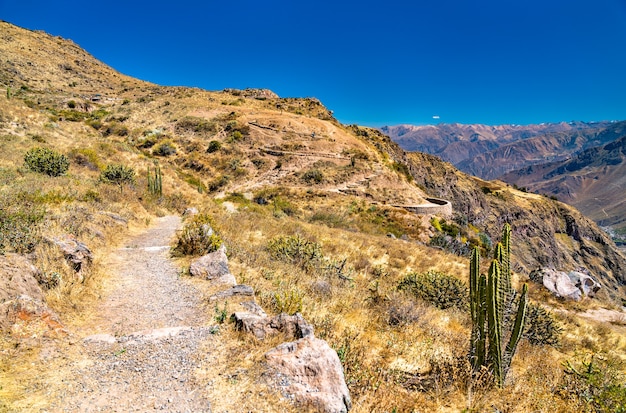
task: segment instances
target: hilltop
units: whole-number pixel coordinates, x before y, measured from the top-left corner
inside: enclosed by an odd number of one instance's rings
[[[500,181],[486,181],[466,174],[434,156],[407,152],[376,129],[340,124],[329,110],[316,98],[284,98],[264,89],[209,91],[193,88],[159,86],[126,76],[99,62],[71,41],[1,23],[0,28],[0,90],[0,195],[3,256],[33,264],[44,303],[50,310],[47,317],[19,319],[2,333],[0,408],[8,411],[46,409],[55,362],[68,369],[84,338],[73,335],[91,328],[92,310],[107,298],[108,284],[116,279],[103,261],[128,239],[162,217],[197,208],[227,248],[230,268],[238,281],[254,288],[254,300],[270,314],[298,312],[315,327],[315,336],[324,339],[336,351],[344,369],[355,411],[536,410],[591,411],[598,403],[578,397],[584,387],[598,392],[611,403],[618,402],[625,350],[624,322],[618,318],[602,321],[586,318],[592,309],[618,315],[626,292],[626,259],[598,227],[572,207],[549,198],[520,191]],[[473,375],[466,359],[470,329],[465,290],[468,278],[468,253],[476,245],[487,263],[506,221],[513,226],[512,264],[516,288],[528,281],[531,301],[551,311],[542,319],[548,334],[537,341],[522,340],[505,389],[489,386],[485,374]],[[241,310],[238,302],[211,301],[212,289],[189,273],[191,256],[175,257],[182,283],[193,285],[200,296],[200,313],[223,322],[212,342],[221,352],[214,360],[195,352],[204,369],[189,369],[195,383],[207,390],[214,409],[255,408],[276,399],[299,411],[269,385],[261,367],[278,340],[260,341],[236,331],[225,315]],[[597,296],[572,303],[552,296],[541,285],[530,281],[531,270],[550,267],[563,271],[585,269],[603,285]],[[56,177],[34,172],[25,167],[25,155],[36,146],[66,155],[70,169]],[[94,252],[91,267],[79,273],[49,241],[67,236],[85,244]],[[601,366],[602,385],[563,371],[563,362],[579,370],[591,358]],[[434,274],[439,283],[420,286],[428,291],[446,291],[436,299],[418,294],[418,275]],[[112,184],[103,175],[110,165],[135,176]],[[162,174],[162,194],[150,187],[157,164]],[[565,331],[556,343],[559,327]],[[0,303],[10,305],[14,296]]]

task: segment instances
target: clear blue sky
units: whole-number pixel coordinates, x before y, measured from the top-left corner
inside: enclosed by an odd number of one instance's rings
[[[269,88],[284,97],[318,97],[341,122],[377,126],[405,123],[421,124],[447,122],[499,124],[508,123],[522,124],[577,120],[626,120],[626,0],[509,0],[351,1],[242,0],[236,1],[132,1],[66,1],[0,0],[0,19],[31,29],[41,30],[70,39],[107,64],[128,75],[160,84],[195,86],[211,90],[252,87]]]

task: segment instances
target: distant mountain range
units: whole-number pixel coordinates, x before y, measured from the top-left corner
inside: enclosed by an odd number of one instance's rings
[[[549,123],[537,125],[504,125],[498,126],[451,124],[443,124],[431,126],[414,126],[410,125],[386,126],[380,129],[406,150],[424,152],[436,155],[465,172],[487,180],[500,179],[533,192],[548,194],[573,205],[600,224],[626,233],[626,204],[623,191],[626,187],[626,166],[624,162],[624,138],[626,134],[626,121],[605,121],[601,122],[575,122]]]

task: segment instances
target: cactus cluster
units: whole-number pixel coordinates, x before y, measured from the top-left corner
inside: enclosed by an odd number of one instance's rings
[[[490,264],[487,276],[480,274],[480,256],[478,248],[474,248],[470,263],[470,307],[472,326],[470,349],[470,358],[474,370],[478,370],[483,366],[487,367],[492,373],[497,386],[502,387],[524,328],[526,313],[527,293],[528,287],[524,284],[516,312],[514,308],[517,293],[511,285],[510,250],[510,239],[511,229],[509,224],[505,224],[501,242],[497,244],[494,257]],[[503,348],[503,342],[508,339],[507,345]],[[514,322],[510,322],[515,311]]]
[[[162,177],[160,168],[158,164],[155,164],[154,171],[154,177],[151,172],[150,167],[148,167],[147,175],[148,189],[149,193],[153,195],[162,196]]]

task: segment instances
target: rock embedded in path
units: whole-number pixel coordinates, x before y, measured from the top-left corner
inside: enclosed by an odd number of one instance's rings
[[[299,339],[300,338],[313,337],[314,333],[312,325],[307,322],[300,313],[293,315],[288,315],[284,313],[273,317],[268,317],[246,312],[237,312],[232,315],[237,330],[247,332],[253,334],[257,339],[262,340],[269,336],[283,333],[286,337]]]
[[[235,277],[230,273],[228,265],[228,259],[225,252],[225,248],[223,247],[216,251],[205,255],[192,261],[190,265],[190,274],[194,276],[199,277],[221,284],[233,286],[237,284]]]
[[[210,301],[221,300],[235,296],[254,296],[254,291],[252,287],[246,285],[240,284],[220,292],[213,295],[209,298]]]
[[[323,340],[309,336],[299,340],[282,344],[272,349],[265,354],[268,371],[275,384],[287,397],[292,398],[303,408],[326,413],[347,413],[351,407],[351,398],[345,380],[341,363],[335,351]]]

